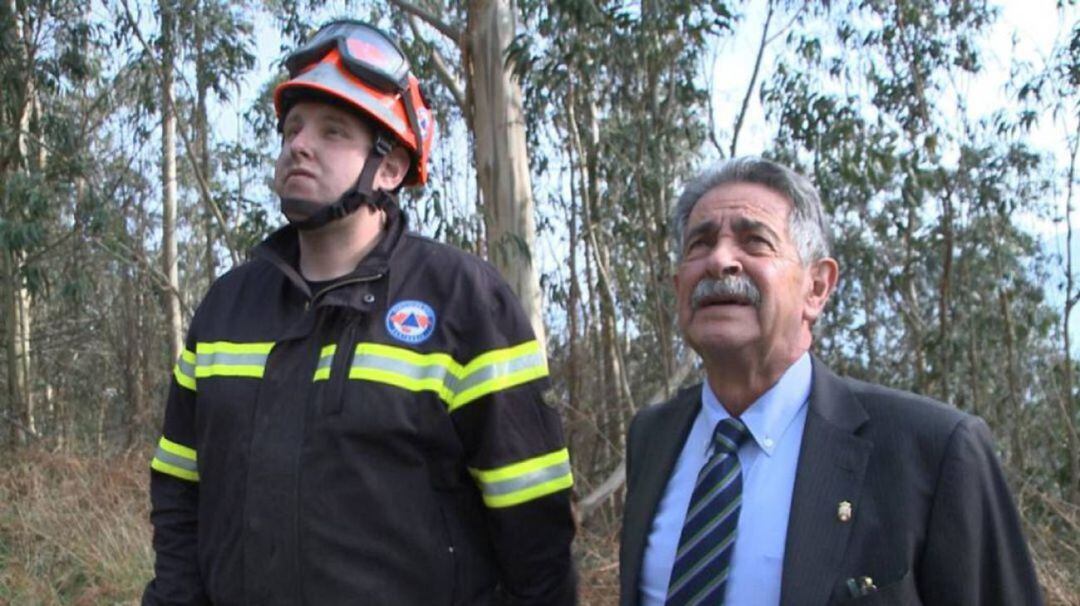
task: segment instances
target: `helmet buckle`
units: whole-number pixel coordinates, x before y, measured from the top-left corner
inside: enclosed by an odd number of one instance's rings
[[[381,134],[376,137],[373,147],[373,152],[379,156],[386,156],[392,151],[393,143]]]

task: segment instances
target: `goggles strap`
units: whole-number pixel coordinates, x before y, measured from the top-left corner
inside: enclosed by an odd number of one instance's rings
[[[389,141],[379,134],[367,158],[355,185],[344,193],[336,202],[327,206],[312,201],[292,198],[282,198],[282,211],[294,211],[300,214],[306,214],[308,218],[298,221],[289,220],[291,224],[300,230],[313,230],[353,213],[363,205],[368,204],[377,209],[383,209],[388,204],[393,202],[393,196],[386,191],[374,191],[374,179],[382,162],[391,149]]]

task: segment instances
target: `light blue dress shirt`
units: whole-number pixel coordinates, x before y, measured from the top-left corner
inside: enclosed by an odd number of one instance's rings
[[[745,441],[738,452],[743,478],[743,493],[730,575],[727,584],[725,606],[774,606],[779,604],[783,557],[796,470],[806,417],[812,372],[810,357],[807,352],[788,368],[777,383],[749,407],[740,417],[749,429],[751,438]],[[645,548],[641,586],[641,601],[644,606],[662,606],[665,600],[674,558],[686,513],[698,473],[710,453],[712,433],[717,423],[729,416],[706,382],[702,390],[702,407],[693,424],[658,507]]]

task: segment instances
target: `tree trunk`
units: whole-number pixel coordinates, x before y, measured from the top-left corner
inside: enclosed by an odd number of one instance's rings
[[[29,296],[20,276],[24,253],[17,250],[6,250],[3,255],[3,264],[6,299],[5,303],[6,329],[7,379],[9,410],[10,423],[11,440],[14,445],[26,444],[28,434],[36,433],[34,407],[30,384],[30,315]]]
[[[543,323],[540,287],[535,266],[535,224],[521,88],[505,61],[505,53],[516,34],[516,8],[511,0],[470,0],[465,47],[468,96],[471,102],[470,120],[475,140],[475,153],[478,187],[482,195],[489,259],[502,274],[519,298],[538,338],[543,342],[545,333]]]
[[[24,444],[28,436],[36,433],[33,395],[31,389],[30,329],[31,315],[30,296],[22,277],[22,271],[26,251],[16,248],[3,251],[4,270],[3,277],[7,286],[5,306],[8,331],[6,338],[9,408],[12,421],[13,444]],[[29,136],[36,96],[32,64],[33,51],[28,33],[24,29],[27,25],[26,15],[20,14],[18,4],[13,0],[9,2],[9,13],[15,18],[16,46],[20,55],[17,59],[23,63],[27,75],[13,126],[17,128],[14,144],[8,161],[3,164],[13,172],[28,170],[31,159]],[[9,199],[6,186],[2,192],[5,214],[19,220],[15,202]]]
[[[161,169],[163,204],[162,235],[162,262],[169,289],[164,293],[171,360],[175,360],[179,357],[182,346],[182,322],[179,296],[178,257],[176,238],[177,191],[175,138],[176,132],[176,118],[171,100],[175,56],[174,41],[175,20],[171,0],[161,0],[162,56],[161,102],[162,112],[162,146]]]
[[[205,49],[205,17],[200,13],[204,11],[202,1],[195,0],[194,36],[196,83],[195,142],[198,160],[197,169],[208,184],[212,182],[209,142],[207,98],[210,85],[210,72],[211,66],[207,65],[207,59]],[[216,259],[214,251],[214,217],[208,200],[208,204],[201,205],[200,213],[204,238],[203,262],[207,288],[216,277]]]

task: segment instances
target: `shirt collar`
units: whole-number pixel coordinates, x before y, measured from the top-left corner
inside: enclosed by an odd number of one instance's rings
[[[806,352],[786,370],[777,383],[749,406],[740,418],[747,427],[754,441],[762,451],[771,456],[802,407],[806,405],[811,390],[812,368],[810,354]],[[712,425],[731,416],[719,401],[707,381],[703,384],[702,395],[703,410]]]

